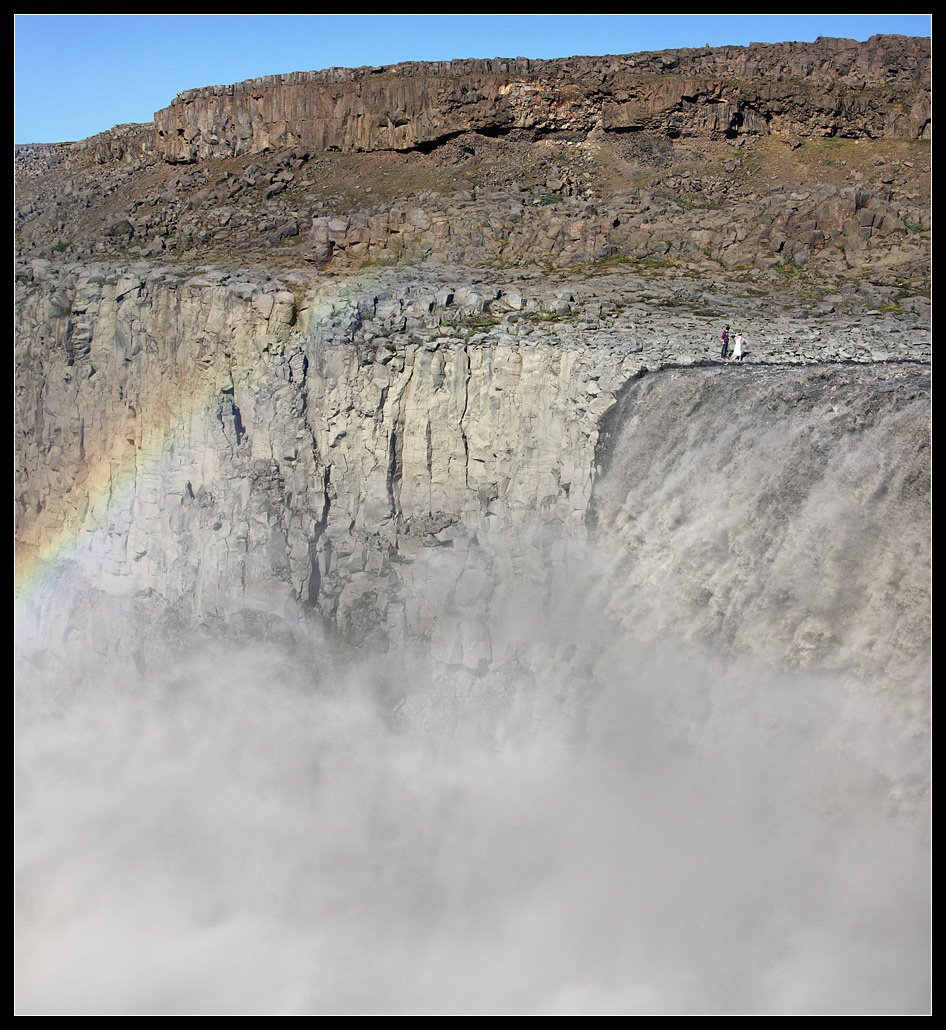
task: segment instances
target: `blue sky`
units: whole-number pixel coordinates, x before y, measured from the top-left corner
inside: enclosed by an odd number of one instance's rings
[[[149,121],[181,91],[200,86],[230,83],[262,75],[339,66],[381,65],[404,61],[496,56],[543,58],[591,54],[628,53],[669,48],[748,44],[752,42],[807,41],[825,35],[863,40],[876,33],[931,35],[931,15],[439,15],[277,15],[14,15],[15,142],[21,143],[66,141],[84,138],[120,123]]]

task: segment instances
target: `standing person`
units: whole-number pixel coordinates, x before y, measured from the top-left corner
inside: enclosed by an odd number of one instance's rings
[[[741,331],[737,331],[735,335],[733,352],[732,356],[733,360],[742,361],[743,359],[744,347],[744,340]]]
[[[725,360],[729,355],[729,344],[730,340],[729,331],[730,327],[727,323],[721,336],[722,343],[721,354],[721,358]]]

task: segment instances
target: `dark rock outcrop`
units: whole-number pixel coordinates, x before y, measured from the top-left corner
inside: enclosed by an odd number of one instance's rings
[[[77,143],[17,147],[17,234],[22,256],[106,259],[166,255],[183,260],[304,261],[318,268],[352,268],[371,262],[437,259],[456,263],[561,266],[607,260],[680,263],[700,272],[805,268],[820,281],[851,272],[907,290],[927,282],[929,239],[929,40],[880,35],[864,43],[841,39],[544,61],[472,60],[297,73],[184,92],[150,124],[121,126]]]
[[[930,130],[929,40],[879,35],[865,43],[823,38],[812,44],[790,43],[536,61],[524,59],[407,63],[386,67],[300,72],[187,91],[155,115],[156,148],[166,161],[187,162],[296,147],[352,152],[425,150],[467,131],[496,136],[513,130],[584,135],[598,127],[609,133],[659,129],[673,136],[728,137],[776,133],[793,137],[924,138]]]

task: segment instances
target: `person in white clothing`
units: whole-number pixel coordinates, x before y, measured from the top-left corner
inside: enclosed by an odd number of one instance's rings
[[[743,361],[744,345],[744,339],[741,332],[737,331],[735,335],[732,355],[731,360]]]

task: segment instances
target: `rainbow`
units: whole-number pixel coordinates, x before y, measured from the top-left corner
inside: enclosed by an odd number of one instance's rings
[[[86,570],[108,560],[109,547],[116,537],[127,542],[136,504],[142,501],[142,483],[150,479],[165,482],[166,467],[179,439],[187,437],[192,423],[218,417],[219,381],[213,377],[194,375],[192,369],[181,369],[181,382],[152,396],[135,415],[136,431],[132,439],[123,431],[99,447],[99,453],[71,469],[72,493],[59,498],[59,511],[37,513],[36,517],[22,519],[15,545],[14,578],[15,612],[40,602],[45,596],[60,589],[81,564]],[[307,334],[334,311],[337,300],[360,287],[368,276],[358,272],[339,281],[307,311],[301,333]],[[252,386],[253,377],[264,377],[271,369],[264,367],[259,350],[254,347],[249,354],[231,355],[234,382],[238,375],[241,387]],[[379,277],[375,269],[372,282],[380,288],[387,276]],[[146,427],[144,438],[136,427]]]

